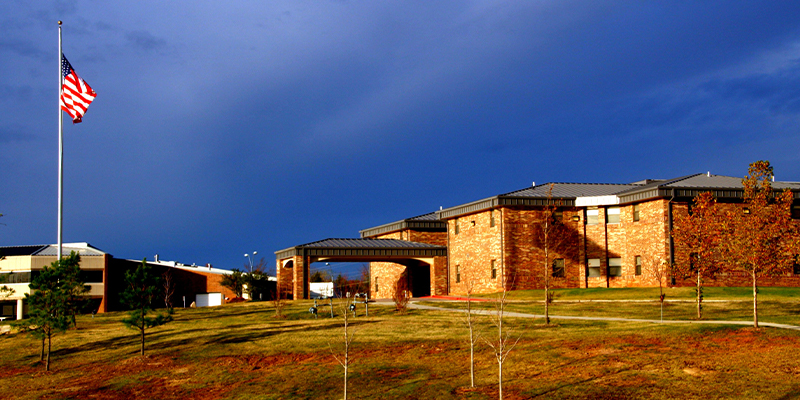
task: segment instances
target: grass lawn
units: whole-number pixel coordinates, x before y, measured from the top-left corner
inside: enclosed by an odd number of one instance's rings
[[[550,307],[550,315],[605,317],[660,320],[661,316],[661,308],[658,302],[659,288],[593,288],[591,289],[556,289],[553,303]],[[753,321],[752,289],[738,287],[712,288],[704,288],[704,299],[702,306],[704,320]],[[795,325],[800,325],[800,288],[759,288],[759,322],[770,322]],[[694,288],[665,288],[666,300],[663,310],[663,320],[695,320],[697,313]],[[510,291],[508,311],[536,314],[544,314],[544,290]],[[460,303],[423,302],[419,304],[450,308],[464,308]],[[493,309],[493,304],[485,302],[475,302],[477,308]],[[474,297],[494,299],[494,295],[482,295]]]
[[[317,320],[308,313],[309,301],[289,302],[286,319],[276,319],[270,303],[243,303],[211,308],[176,310],[175,321],[148,331],[146,357],[138,356],[138,333],[122,326],[122,312],[79,317],[78,328],[54,337],[51,371],[46,373],[38,360],[40,342],[25,334],[1,335],[0,343],[0,399],[250,399],[341,398],[342,370],[330,354],[329,346],[336,348],[342,330],[338,319],[331,319],[323,307]],[[505,322],[519,342],[506,361],[504,394],[511,399],[535,398],[620,399],[712,399],[716,398],[785,399],[800,397],[800,332],[765,328],[758,330],[745,327],[606,322],[560,321],[545,327],[541,319],[509,319]],[[413,310],[406,315],[396,314],[391,306],[370,306],[370,317],[363,316],[363,308],[353,324],[357,330],[349,386],[350,399],[488,399],[497,397],[496,366],[489,347],[482,343],[477,350],[477,388],[469,388],[467,333],[459,313]],[[621,307],[633,315],[649,312],[658,305],[644,302],[641,312],[634,303],[584,303],[554,304],[553,313],[578,312],[616,313]],[[795,305],[797,291],[773,294],[774,299],[765,300],[762,321],[778,322],[767,316],[772,310]],[[629,300],[650,296],[648,289],[618,292],[606,289],[601,296],[628,296]],[[539,307],[532,301],[537,293],[513,293],[522,301],[512,307]],[[713,310],[710,302],[705,312],[714,320],[717,312],[735,314],[736,310]],[[693,310],[691,303],[676,303],[667,307],[677,315],[681,306]],[[485,319],[481,328],[487,336],[493,331]],[[582,294],[559,293],[557,301]],[[574,305],[592,306],[597,309],[569,309]],[[800,320],[786,315],[787,323],[800,324]]]

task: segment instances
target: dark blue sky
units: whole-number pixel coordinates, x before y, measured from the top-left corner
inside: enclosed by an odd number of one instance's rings
[[[545,182],[627,183],[647,178],[668,178],[699,172],[743,177],[749,162],[765,158],[773,163],[778,179],[800,181],[800,2],[461,1],[431,2],[272,1],[10,2],[0,3],[0,214],[0,246],[56,242],[58,52],[56,21],[64,20],[63,49],[75,69],[99,94],[81,124],[73,125],[65,118],[65,160],[64,241],[86,241],[121,258],[142,258],[160,254],[163,259],[228,268],[243,267],[243,254],[256,250],[274,266],[274,251],[329,237],[357,237],[359,230]]]

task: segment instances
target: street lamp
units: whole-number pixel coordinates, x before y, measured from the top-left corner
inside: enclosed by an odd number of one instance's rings
[[[244,256],[244,257],[248,258],[250,267],[250,273],[252,274],[253,265],[252,262],[252,258],[249,254],[245,253]],[[253,256],[257,255],[257,251],[253,251],[252,256]]]

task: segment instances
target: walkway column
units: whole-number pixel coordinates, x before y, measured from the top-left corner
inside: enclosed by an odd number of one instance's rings
[[[16,319],[19,320],[23,319],[23,309],[24,311],[23,304],[23,299],[18,299],[17,302],[17,315]]]

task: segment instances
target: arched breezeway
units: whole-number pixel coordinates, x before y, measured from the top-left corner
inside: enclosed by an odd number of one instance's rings
[[[315,262],[323,261],[332,262],[368,262],[373,266],[390,270],[385,276],[395,284],[399,280],[415,296],[438,294],[446,294],[447,288],[447,247],[407,241],[390,239],[327,239],[321,241],[300,245],[276,252],[276,266],[279,291],[286,297],[297,299],[309,298],[310,265]],[[388,297],[389,290],[379,290],[389,282],[376,282],[377,278],[373,278],[370,283],[370,297]]]

